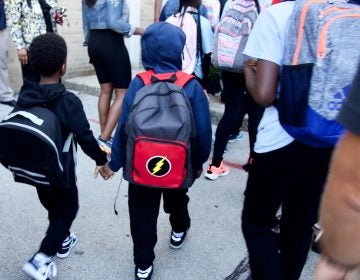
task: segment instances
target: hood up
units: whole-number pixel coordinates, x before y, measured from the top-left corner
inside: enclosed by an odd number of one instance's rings
[[[143,65],[146,70],[152,70],[156,73],[160,73],[175,72],[182,69],[182,54],[186,39],[185,33],[179,28],[167,22],[159,22],[151,25],[147,28],[141,38],[142,56],[142,61]]]
[[[20,91],[18,101],[17,100],[18,105],[25,108],[35,106],[43,106],[48,104],[52,102],[61,96],[62,96],[65,91],[64,85],[60,83],[56,84],[51,84],[41,85],[37,83],[29,81],[25,81],[25,82]]]

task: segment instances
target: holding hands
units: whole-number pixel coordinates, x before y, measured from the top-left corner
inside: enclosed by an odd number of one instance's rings
[[[111,179],[114,175],[115,172],[110,169],[107,162],[107,164],[106,164],[102,166],[96,166],[94,174],[94,178],[97,178],[99,173],[100,173],[101,177],[105,180]]]

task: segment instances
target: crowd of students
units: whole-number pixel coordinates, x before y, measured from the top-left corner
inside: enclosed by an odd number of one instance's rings
[[[208,179],[214,180],[229,173],[229,168],[223,164],[223,155],[229,138],[237,134],[245,114],[249,116],[250,156],[242,217],[242,229],[249,255],[250,268],[253,279],[295,280],[300,278],[313,237],[313,226],[318,220],[318,209],[328,173],[333,147],[316,147],[302,143],[290,135],[280,123],[276,104],[279,93],[280,70],[284,60],[289,24],[296,2],[288,1],[264,8],[265,2],[248,39],[244,53],[250,58],[245,64],[243,73],[221,71],[223,87],[222,99],[225,104],[225,111],[217,127],[212,161],[203,173],[203,166],[209,157],[211,148],[211,127],[209,107],[206,89],[216,26],[232,1],[202,0],[180,0],[154,1],[154,23],[144,30],[129,24],[129,9],[125,1],[110,1],[82,0],[84,36],[90,59],[94,67],[101,89],[98,106],[100,123],[100,135],[96,141],[90,130],[80,100],[72,94],[67,92],[60,81],[66,70],[67,43],[56,33],[55,11],[59,7],[56,1],[25,1],[9,0],[5,2],[8,28],[17,48],[23,72],[24,84],[20,91],[17,103],[23,108],[39,105],[49,107],[60,119],[64,134],[74,133],[77,141],[88,156],[97,163],[95,173],[107,180],[125,165],[126,151],[124,147],[125,127],[135,94],[146,85],[138,76],[131,80],[130,60],[123,38],[135,35],[141,35],[142,61],[145,70],[150,70],[156,75],[183,71],[194,76],[184,87],[194,118],[197,136],[193,144],[199,149],[192,154],[193,182],[202,174]],[[359,212],[359,186],[358,157],[348,157],[349,152],[358,154],[359,130],[359,73],[351,94],[338,120],[349,130],[336,150],[321,210],[320,223],[323,229],[324,251],[316,275],[317,279],[357,279],[359,239],[353,235],[353,228],[358,228]],[[135,279],[150,280],[153,274],[154,250],[157,241],[156,226],[161,196],[164,201],[164,211],[169,214],[171,227],[170,246],[176,249],[181,248],[191,224],[188,189],[166,190],[143,187],[130,182],[128,192],[131,233],[134,245]],[[77,241],[77,236],[69,231],[78,211],[77,187],[74,172],[75,160],[67,160],[65,171],[72,179],[67,186],[55,186],[45,191],[38,186],[37,191],[40,201],[49,213],[49,227],[39,249],[24,266],[24,271],[36,280],[53,279],[57,272],[53,257],[66,258]],[[342,198],[336,198],[341,182],[345,178],[348,191],[342,189]],[[280,233],[273,232],[278,223],[277,214],[281,208]],[[335,229],[333,220],[340,223],[343,234]],[[2,37],[5,24],[0,20]],[[13,100],[4,97],[5,104]],[[111,155],[109,163],[106,153]],[[113,91],[116,97],[112,102]]]

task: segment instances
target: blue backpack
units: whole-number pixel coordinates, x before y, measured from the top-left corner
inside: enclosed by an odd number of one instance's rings
[[[297,140],[307,145],[315,147],[333,147],[344,131],[343,127],[336,122],[336,118],[350,90],[360,59],[360,9],[359,5],[333,0],[297,0],[289,26],[289,31],[281,77],[281,89],[278,102],[278,108],[280,122],[286,131]]]

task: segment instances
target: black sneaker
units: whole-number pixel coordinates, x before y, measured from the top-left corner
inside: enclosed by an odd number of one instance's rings
[[[183,245],[183,243],[186,237],[187,231],[183,232],[182,232],[182,234],[179,238],[178,235],[181,234],[181,233],[175,233],[172,229],[170,239],[170,247],[174,249],[180,249]]]
[[[28,275],[34,279],[37,280],[49,280],[53,279],[56,275],[57,273],[57,269],[55,264],[53,261],[52,257],[50,257],[42,253],[38,252],[23,266],[23,271]]]
[[[136,267],[135,270],[135,280],[150,280],[152,276],[153,271],[153,267],[152,265],[145,270],[141,270],[140,268]]]
[[[62,244],[62,248],[57,252],[57,257],[60,258],[65,258],[69,255],[71,250],[76,244],[78,240],[78,239],[75,233],[71,233],[63,242]]]

